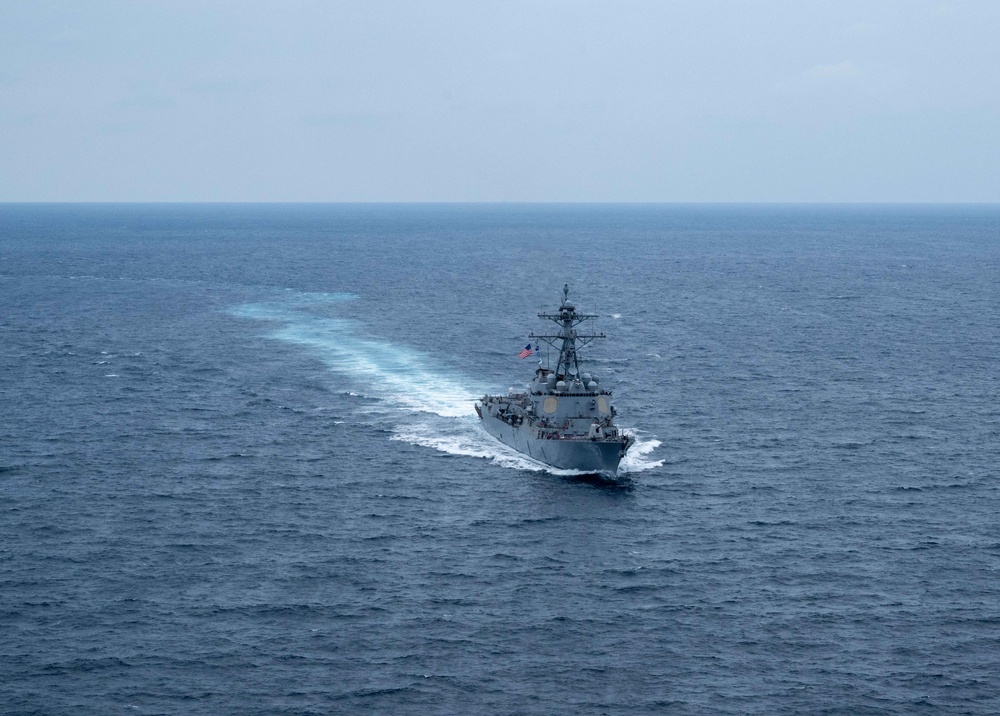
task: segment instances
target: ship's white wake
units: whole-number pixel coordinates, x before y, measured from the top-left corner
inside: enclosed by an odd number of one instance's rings
[[[634,429],[625,428],[625,430],[635,436],[636,440],[620,463],[619,468],[619,473],[636,473],[662,466],[665,463],[663,459],[651,460],[651,453],[662,444],[660,440],[641,431]]]
[[[337,304],[358,298],[350,294],[311,294],[289,292],[279,301],[244,304],[233,309],[232,313],[240,317],[267,322],[275,326],[266,337],[307,347],[341,380],[344,394],[359,399],[355,407],[359,420],[385,421],[391,432],[392,439],[437,450],[451,455],[483,458],[503,467],[565,475],[580,474],[575,471],[561,470],[537,462],[498,442],[483,430],[474,412],[475,399],[487,392],[487,388],[442,365],[442,361],[429,354],[381,339],[365,336],[360,322],[329,315],[336,312]],[[620,466],[620,473],[635,473],[661,466],[663,460],[651,460],[649,455],[661,442],[649,436],[637,435],[637,440]]]

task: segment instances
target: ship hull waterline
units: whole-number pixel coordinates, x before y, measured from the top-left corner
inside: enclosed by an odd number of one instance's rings
[[[608,441],[581,439],[539,439],[532,434],[536,430],[526,425],[516,427],[491,415],[487,410],[481,410],[482,423],[487,432],[499,441],[537,461],[555,468],[578,471],[588,474],[599,474],[606,477],[616,478],[622,455],[623,445],[620,440]]]

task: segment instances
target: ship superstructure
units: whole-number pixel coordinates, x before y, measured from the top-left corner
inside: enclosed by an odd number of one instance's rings
[[[505,396],[483,396],[476,404],[476,410],[488,432],[499,440],[534,459],[555,467],[614,476],[634,437],[618,428],[613,421],[616,414],[610,391],[602,387],[597,376],[582,371],[578,350],[592,342],[607,337],[602,333],[581,333],[576,328],[584,322],[595,319],[596,315],[579,313],[568,297],[568,284],[563,287],[563,297],[557,313],[539,313],[537,317],[553,321],[559,328],[555,334],[532,334],[530,338],[544,343],[559,351],[555,368],[538,366],[532,381],[526,390],[519,391],[512,388]]]

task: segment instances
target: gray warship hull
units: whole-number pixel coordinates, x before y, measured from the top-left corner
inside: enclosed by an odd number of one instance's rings
[[[616,474],[626,446],[619,439],[613,442],[593,440],[582,438],[562,438],[538,439],[536,430],[524,424],[516,427],[486,412],[482,412],[482,423],[487,432],[501,442],[538,461],[557,468],[600,474],[614,477]]]
[[[581,371],[577,349],[596,339],[604,338],[604,334],[581,334],[575,329],[581,322],[594,319],[596,315],[578,313],[568,298],[569,287],[564,285],[562,302],[557,313],[539,313],[539,318],[553,320],[560,328],[558,334],[542,335],[532,334],[529,338],[544,342],[559,351],[556,367],[543,367],[540,360],[531,384],[524,390],[509,389],[507,396],[485,395],[476,404],[475,409],[488,433],[503,443],[535,460],[559,468],[615,477],[622,459],[636,438],[617,427],[613,421],[616,414],[610,391],[601,388],[597,377]],[[518,356],[522,359],[539,351],[530,344]]]

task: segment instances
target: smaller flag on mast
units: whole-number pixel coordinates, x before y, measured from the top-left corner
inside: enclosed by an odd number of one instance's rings
[[[533,354],[532,348],[530,343],[518,354],[518,358],[524,359]]]

